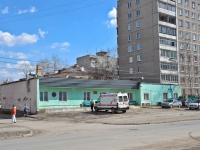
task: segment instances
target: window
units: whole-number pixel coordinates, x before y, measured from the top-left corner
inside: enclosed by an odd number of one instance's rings
[[[200,20],[200,15],[198,15],[198,20]]]
[[[186,28],[190,29],[189,28],[189,22],[186,22]]]
[[[197,46],[195,45],[193,45],[193,50],[196,51],[197,51]]]
[[[40,92],[40,101],[48,101],[48,92]]]
[[[132,39],[132,35],[129,35],[128,37],[128,41],[131,41]]]
[[[197,56],[194,56],[194,62],[197,62]]]
[[[181,78],[181,83],[184,84],[185,84],[185,78]]]
[[[141,38],[141,33],[139,32],[136,33],[136,38]]]
[[[139,16],[140,16],[140,10],[136,10],[136,15]]]
[[[183,36],[183,32],[181,30],[179,33],[179,37],[182,38]]]
[[[132,30],[132,24],[129,24],[128,26],[128,30]]]
[[[128,48],[128,52],[132,52],[132,45],[129,45]]]
[[[196,24],[192,23],[194,24],[192,25],[194,30],[196,30]]]
[[[184,54],[183,56],[181,53],[180,58],[181,61],[184,60]]]
[[[185,11],[185,16],[188,17],[189,17],[189,11]]]
[[[140,25],[140,21],[137,21],[136,23],[136,27],[139,28],[141,24]]]
[[[178,93],[174,93],[174,98],[178,99],[176,98],[178,98]]]
[[[144,100],[149,100],[149,93],[144,93]]]
[[[67,92],[59,92],[59,101],[67,101]]]
[[[84,100],[90,100],[90,92],[84,92]]]
[[[190,39],[190,33],[186,33],[186,39]]]
[[[132,18],[132,14],[130,12],[128,15],[128,19],[131,19]]]
[[[192,2],[192,8],[196,9],[195,8],[195,4],[196,3]]]
[[[130,68],[129,70],[129,74],[133,74],[133,68]]]
[[[129,63],[133,63],[133,57],[129,57]]]
[[[161,26],[160,24],[159,28],[159,32],[165,34],[176,36],[176,29],[174,29],[169,27]]]
[[[163,38],[160,38],[160,44],[162,44],[170,46],[176,47],[176,41],[171,40]]]
[[[185,5],[188,6],[189,4],[188,0],[185,0]]]
[[[182,16],[182,9],[179,9],[179,15]]]
[[[195,84],[199,84],[199,79],[197,78],[195,78]]]
[[[177,58],[177,52],[166,50],[161,50],[161,56],[167,57],[170,58]]]
[[[142,59],[141,55],[137,55],[137,61],[141,61]]]
[[[200,4],[198,4],[198,9],[200,9]]]
[[[196,36],[197,35],[193,34],[193,40],[196,40]]]
[[[199,90],[197,88],[195,91],[196,95],[200,94],[199,93]]]
[[[131,8],[132,7],[132,3],[130,2],[128,2],[128,8]]]
[[[184,48],[184,44],[182,43],[180,43],[180,49],[183,49]]]
[[[183,25],[183,21],[181,20],[179,20],[179,26],[182,27]]]
[[[136,4],[140,4],[140,0],[136,0]]]
[[[181,72],[184,72],[185,71],[185,67],[183,66],[181,66]]]
[[[178,3],[181,4],[182,4],[182,0],[178,0]]]
[[[129,100],[133,100],[133,93],[128,93],[128,96]]]
[[[198,74],[198,67],[194,67],[194,73]]]
[[[199,34],[198,39],[200,42],[200,36]]]
[[[168,99],[168,94],[167,93],[163,93],[163,99],[166,100]]]
[[[190,45],[191,44],[187,43],[187,50],[190,50]]]
[[[192,13],[192,18],[195,19],[195,15],[196,17],[195,13]]]
[[[140,42],[138,45],[137,43],[137,50],[141,50],[142,46]]]

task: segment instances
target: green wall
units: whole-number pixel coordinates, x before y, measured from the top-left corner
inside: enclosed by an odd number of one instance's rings
[[[100,94],[100,93],[104,92],[115,93],[120,92],[129,93],[133,93],[133,100],[137,102],[138,104],[139,100],[139,90],[135,89],[94,89],[90,88],[86,89],[82,88],[66,88],[48,87],[41,87],[39,88],[38,99],[38,108],[52,108],[75,107],[79,107],[82,103],[84,100],[84,92],[90,92],[90,99],[97,100]],[[67,100],[66,102],[62,101],[59,101],[59,93],[60,91],[65,92],[67,92]],[[48,92],[48,95],[49,101],[40,101],[40,92]],[[56,92],[56,96],[54,98],[52,95],[53,92]],[[96,95],[94,91],[98,91]]]
[[[149,103],[151,105],[157,105],[157,102],[163,102],[163,93],[167,93],[169,99],[170,98],[174,98],[174,93],[178,93],[178,96],[181,96],[182,95],[181,91],[181,87],[177,85],[163,84],[154,84],[142,83],[140,86],[140,95],[141,99],[140,100],[139,105],[142,106],[142,103]],[[149,94],[149,100],[144,100],[144,94],[147,93]]]

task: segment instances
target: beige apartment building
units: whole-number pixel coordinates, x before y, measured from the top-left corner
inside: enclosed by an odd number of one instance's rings
[[[180,84],[182,87],[182,92],[186,97],[189,95],[197,95],[200,90],[199,85],[200,69],[199,65],[200,59],[200,6],[200,0],[118,0],[117,15],[117,30],[118,36],[117,40],[118,44],[119,66],[119,75],[120,79],[135,79],[143,77],[145,82],[169,84]]]

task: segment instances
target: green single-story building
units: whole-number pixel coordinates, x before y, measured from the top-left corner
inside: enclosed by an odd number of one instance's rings
[[[68,108],[79,107],[88,103],[91,99],[95,100],[99,99],[100,93],[108,92],[111,93],[115,93],[119,92],[128,93],[130,101],[130,104],[133,104],[141,106],[146,105],[157,105],[157,103],[169,98],[178,98],[181,94],[181,87],[177,85],[165,84],[153,84],[140,82],[136,81],[126,80],[97,80],[79,79],[57,78],[48,78],[41,77],[37,78],[33,78],[28,80],[12,82],[1,85],[2,99],[2,109],[11,109],[13,104],[17,106],[17,109],[23,111],[23,107],[28,106],[30,109],[31,113],[36,113],[41,110],[46,109]]]

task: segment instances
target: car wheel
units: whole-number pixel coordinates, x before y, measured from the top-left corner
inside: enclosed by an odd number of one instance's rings
[[[116,112],[114,108],[111,109],[111,110],[113,114]]]
[[[178,105],[179,109],[181,106],[182,105]]]
[[[173,105],[170,105],[170,108],[173,108]]]
[[[161,107],[164,108],[164,106]]]
[[[189,109],[191,109],[190,107]]]
[[[121,111],[124,113],[127,111],[125,110]]]

